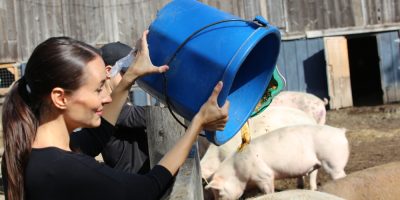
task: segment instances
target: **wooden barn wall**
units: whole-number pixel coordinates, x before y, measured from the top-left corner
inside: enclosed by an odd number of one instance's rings
[[[384,93],[384,98],[383,96],[384,103],[396,102],[400,101],[400,53],[399,51],[400,47],[399,32],[387,32],[385,33],[381,33],[377,34],[378,51],[380,58],[380,68],[382,88]]]
[[[352,2],[349,0],[338,0],[334,1],[330,0],[286,0],[287,11],[288,17],[288,27],[286,27],[286,31],[291,32],[300,32],[310,30],[317,30],[334,28],[355,26],[355,22],[353,13],[352,8]]]
[[[321,98],[328,98],[325,60],[324,51],[324,44],[322,38],[315,39],[306,39],[286,41],[282,41],[280,52],[277,63],[278,68],[286,79],[287,84],[285,90],[306,92],[314,94]]]
[[[288,32],[302,32],[310,30],[319,30],[339,28],[350,27],[357,27],[375,25],[379,25],[399,23],[400,21],[400,0],[283,0],[284,9],[287,15],[287,26],[285,30]]]
[[[400,22],[400,1],[398,0],[360,0],[365,3],[366,13],[366,23],[371,25],[378,24],[389,24],[393,23]]]
[[[87,0],[83,1],[79,0],[2,0],[0,3],[0,38],[3,42],[0,46],[0,62],[17,62],[26,61],[33,50],[39,43],[52,36],[69,36],[88,43],[97,46],[114,41],[120,41],[133,46],[142,33],[149,25],[155,17],[157,11],[170,1],[162,0],[155,1],[149,0]]]
[[[14,15],[14,9],[13,4],[9,2],[11,1],[5,0],[0,0],[0,42],[1,40],[0,47],[0,63],[9,63],[14,62],[18,59],[17,44],[16,23]]]
[[[400,0],[229,0],[199,0],[209,5],[234,14],[243,18],[250,19],[257,15],[261,15],[265,18],[272,24],[280,28],[285,33],[304,33],[305,31],[330,29],[350,27],[365,27],[373,25],[391,25],[400,23]]]
[[[321,98],[328,98],[328,94],[326,65],[323,38],[317,38],[315,39],[303,39],[286,41],[282,41],[280,53],[277,63],[278,67],[287,81],[287,84],[285,90],[306,92],[315,94]],[[400,40],[398,31],[376,33],[378,48],[380,59],[380,69],[382,89],[384,94],[383,98],[384,103],[399,102],[400,98]]]
[[[136,40],[154,19],[157,11],[171,0],[43,0],[0,0],[0,38],[2,42],[0,46],[0,63],[26,61],[35,46],[42,41],[51,36],[66,35],[98,46],[113,41],[120,41],[131,45],[135,44]],[[398,26],[400,22],[400,0],[395,0],[199,0],[202,2],[246,19],[251,19],[258,15],[262,15],[272,24],[281,28],[283,34],[298,33],[304,33],[305,31],[357,26],[361,27],[369,25]]]

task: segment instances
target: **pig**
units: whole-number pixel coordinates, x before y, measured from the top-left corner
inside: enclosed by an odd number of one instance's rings
[[[252,138],[256,138],[270,131],[286,126],[301,124],[316,124],[316,121],[306,113],[300,110],[294,108],[279,106],[270,106],[261,113],[254,117],[249,119],[249,127],[250,133]],[[234,153],[241,144],[241,133],[236,133],[233,138],[226,143],[218,147],[217,145],[210,144],[206,152],[200,161],[202,177],[207,180],[217,170],[222,161],[230,155]]]
[[[322,100],[313,94],[301,92],[287,91],[283,91],[276,95],[269,106],[286,106],[296,108],[302,110],[311,116],[315,119],[317,123],[323,125],[326,121],[326,109],[325,107],[328,103],[327,99]]]
[[[288,190],[280,192],[274,193],[247,199],[248,200],[298,200],[345,200],[345,199],[338,197],[334,195],[322,192],[306,190],[301,190],[298,189],[294,190]]]
[[[274,179],[295,178],[310,175],[310,182],[311,190],[316,190],[317,169],[321,167],[335,180],[346,176],[344,169],[347,163],[349,154],[349,148],[348,141],[345,135],[346,130],[324,125],[296,125],[278,129],[254,139],[243,151],[235,153],[225,160],[214,174],[210,182],[205,188],[207,190],[211,189],[216,199],[238,199],[246,189],[257,187],[264,193],[274,193]]]
[[[366,200],[375,199],[394,200],[398,200],[400,196],[400,191],[399,187],[400,183],[400,162],[397,161],[369,168],[355,172],[351,173],[347,176],[345,178],[333,181],[328,182],[323,185],[317,190],[324,192],[332,194],[344,198],[348,200]]]

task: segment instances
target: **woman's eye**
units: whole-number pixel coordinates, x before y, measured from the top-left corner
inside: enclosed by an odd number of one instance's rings
[[[96,91],[97,93],[101,93],[103,89],[101,88],[100,88],[96,89]]]

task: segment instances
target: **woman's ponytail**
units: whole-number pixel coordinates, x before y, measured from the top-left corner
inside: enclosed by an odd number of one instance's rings
[[[5,99],[3,106],[2,120],[4,148],[2,167],[5,171],[5,189],[7,200],[24,200],[24,169],[25,169],[35,136],[38,124],[38,120],[36,118],[29,105],[29,87],[24,78],[22,78],[13,85]]]

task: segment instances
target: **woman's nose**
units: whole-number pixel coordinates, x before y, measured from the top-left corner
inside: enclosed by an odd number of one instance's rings
[[[112,100],[110,92],[109,92],[105,90],[103,90],[101,97],[102,104],[107,104],[112,102]]]

